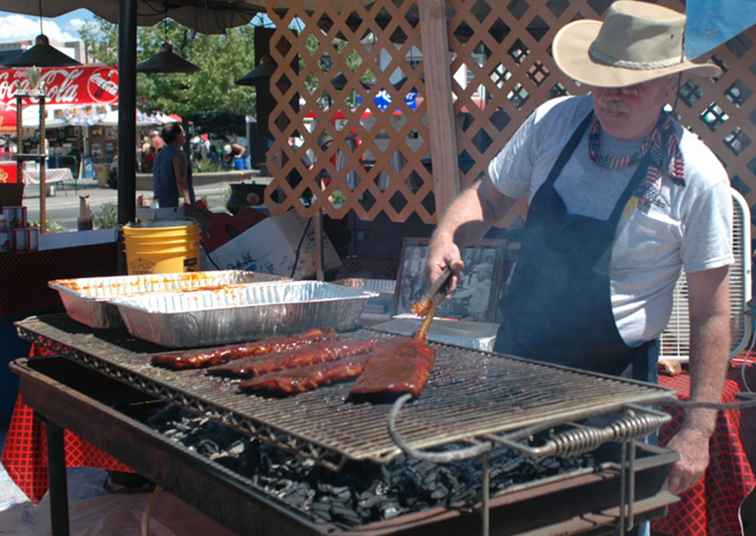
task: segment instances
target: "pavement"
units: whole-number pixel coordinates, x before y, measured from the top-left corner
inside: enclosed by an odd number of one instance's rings
[[[99,208],[108,203],[117,204],[117,190],[99,187],[95,180],[80,180],[77,184],[71,183],[57,183],[55,196],[46,198],[46,210],[48,222],[52,222],[60,226],[63,230],[70,231],[76,230],[80,202],[79,195],[89,195],[89,201],[92,211],[95,215]],[[208,185],[204,185],[194,189],[198,198],[206,198],[209,208],[214,211],[223,210],[230,194],[230,188],[228,183],[220,182]],[[39,222],[39,189],[37,185],[26,185],[24,192],[24,204],[27,208],[29,221]],[[143,195],[149,200],[152,196],[152,191],[146,191],[138,190],[137,195]]]

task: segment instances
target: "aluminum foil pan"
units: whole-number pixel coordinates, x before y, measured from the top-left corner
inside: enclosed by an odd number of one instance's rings
[[[123,326],[118,310],[110,301],[117,298],[129,297],[152,293],[176,292],[180,293],[206,290],[233,285],[241,285],[256,282],[265,282],[288,279],[277,275],[235,270],[192,272],[179,273],[69,279],[50,280],[49,286],[57,291],[69,316],[73,319],[93,328],[105,329]]]
[[[129,331],[133,336],[164,346],[173,348],[209,346],[295,333],[314,327],[332,327],[342,332],[358,328],[360,314],[368,300],[377,296],[375,292],[356,290],[333,284],[314,281],[285,281],[276,283],[261,283],[215,291],[174,294],[155,294],[114,300]]]
[[[364,314],[383,315],[391,315],[394,311],[394,295],[396,284],[396,280],[386,279],[359,278],[355,277],[334,281],[334,283],[348,287],[363,290],[377,292],[379,296],[370,300],[363,312]]]

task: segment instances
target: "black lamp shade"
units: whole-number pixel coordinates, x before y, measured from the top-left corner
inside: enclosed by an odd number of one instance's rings
[[[49,40],[44,34],[40,34],[35,39],[35,45],[4,64],[10,67],[51,67],[81,65],[78,61],[63,53],[50,45]]]
[[[269,57],[265,56],[261,60],[260,64],[255,67],[241,78],[235,81],[235,85],[249,86],[253,86],[263,80],[271,78],[276,66]]]
[[[199,67],[175,54],[170,43],[165,42],[161,47],[160,51],[151,58],[137,65],[136,68],[137,72],[148,73],[193,73],[199,71]]]

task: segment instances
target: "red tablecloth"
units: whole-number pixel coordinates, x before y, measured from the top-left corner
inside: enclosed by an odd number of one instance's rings
[[[740,438],[740,421],[741,415],[739,411],[727,411],[718,413],[715,431],[710,441],[710,464],[703,478],[683,495],[680,502],[670,506],[669,513],[665,518],[654,521],[652,525],[655,532],[673,536],[738,536],[742,534],[738,514],[741,503],[756,485],[756,480]],[[660,384],[675,389],[680,398],[688,399],[690,391],[690,378],[687,374],[673,377],[660,376]],[[683,412],[676,409],[673,413],[674,420],[660,431],[660,444],[665,445],[680,427]],[[726,380],[722,396],[722,402],[733,402],[740,389],[737,381]]]
[[[41,500],[48,488],[46,435],[43,424],[19,393],[5,441],[2,457],[2,462],[9,475],[20,489],[35,503]],[[66,466],[70,468],[77,467],[92,467],[115,471],[133,472],[129,467],[67,430],[64,436]],[[52,352],[32,346],[29,356],[57,354]]]

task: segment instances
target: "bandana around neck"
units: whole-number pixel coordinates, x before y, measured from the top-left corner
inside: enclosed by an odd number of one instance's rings
[[[655,184],[661,181],[663,170],[666,170],[673,182],[681,186],[685,186],[684,175],[684,163],[682,155],[679,149],[679,140],[675,131],[674,121],[669,113],[662,112],[653,131],[643,142],[639,150],[631,154],[622,155],[606,154],[601,154],[600,147],[602,129],[598,120],[594,118],[589,134],[588,149],[590,159],[599,166],[611,169],[617,169],[638,164],[648,152],[650,160],[646,178],[643,182]]]

